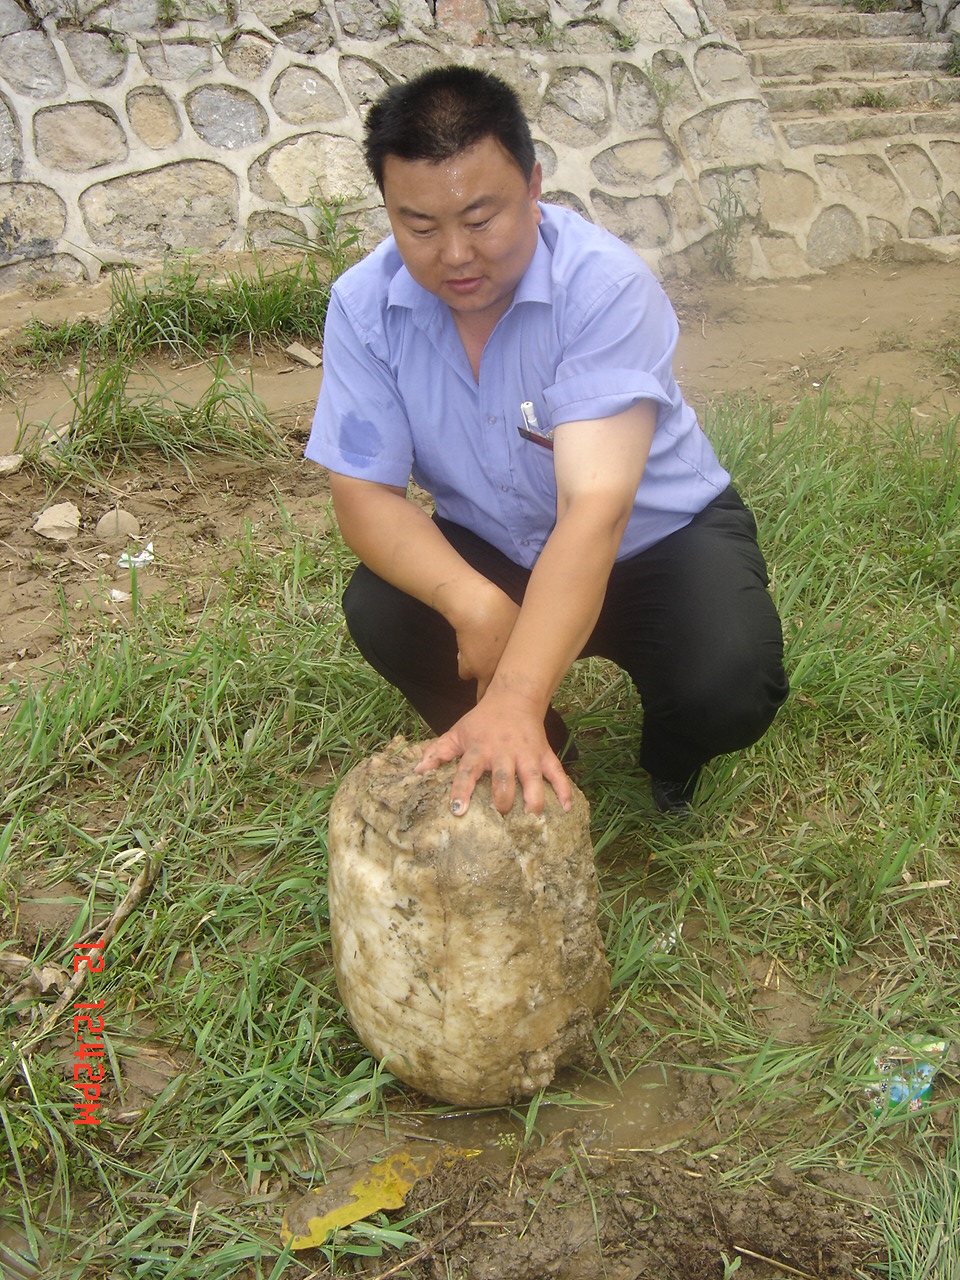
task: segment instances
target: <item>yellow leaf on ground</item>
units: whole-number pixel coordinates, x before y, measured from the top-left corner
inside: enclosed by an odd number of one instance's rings
[[[281,1229],[281,1241],[295,1251],[320,1246],[338,1229],[362,1220],[379,1210],[400,1208],[417,1180],[429,1174],[441,1158],[448,1163],[458,1157],[468,1158],[479,1155],[479,1151],[441,1146],[415,1152],[409,1148],[402,1148],[384,1160],[368,1167],[361,1173],[356,1169],[333,1175],[324,1185],[309,1192],[293,1203],[285,1212]]]

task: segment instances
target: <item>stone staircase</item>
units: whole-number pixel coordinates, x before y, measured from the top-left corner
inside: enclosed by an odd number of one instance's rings
[[[945,70],[955,56],[951,39],[926,36],[920,11],[906,6],[865,14],[838,0],[735,0],[728,10],[734,31],[769,108],[773,123],[787,147],[842,146],[862,140],[933,134],[960,137],[960,78]]]

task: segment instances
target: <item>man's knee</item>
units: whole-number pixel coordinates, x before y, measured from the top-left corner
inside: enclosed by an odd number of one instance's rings
[[[698,727],[699,734],[709,742],[711,755],[744,748],[757,741],[769,727],[789,693],[789,684],[783,666],[781,649],[776,643],[761,647],[733,647],[720,644],[696,672],[689,672],[681,690],[674,691],[682,705],[682,717],[689,725]]]
[[[353,574],[342,595],[342,607],[347,628],[358,649],[367,661],[377,666],[375,659],[382,646],[384,638],[396,633],[389,615],[389,589],[385,592],[377,588],[388,586],[361,564]]]

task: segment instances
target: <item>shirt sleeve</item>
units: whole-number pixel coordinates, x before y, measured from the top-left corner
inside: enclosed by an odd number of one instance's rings
[[[407,487],[413,460],[413,443],[409,421],[392,371],[383,359],[377,356],[358,325],[352,319],[341,297],[333,290],[328,308],[324,331],[322,384],[304,456],[336,473],[398,487]]]
[[[543,390],[553,426],[566,422],[614,416],[642,400],[655,400],[663,411],[671,409],[680,398],[671,367],[680,329],[671,305],[653,277],[633,274],[607,287],[563,337],[563,351],[553,385]]]

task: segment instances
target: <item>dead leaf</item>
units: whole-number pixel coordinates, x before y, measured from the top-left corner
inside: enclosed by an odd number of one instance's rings
[[[19,978],[25,969],[29,968],[33,963],[30,958],[17,953],[5,952],[0,952],[0,972],[11,978]]]
[[[67,542],[78,536],[80,517],[79,509],[71,502],[64,502],[53,505],[41,512],[33,526],[33,531],[45,538],[55,541]]]
[[[400,1208],[415,1182],[430,1173],[440,1158],[449,1163],[458,1157],[470,1158],[479,1155],[480,1151],[440,1146],[416,1154],[409,1148],[402,1148],[384,1160],[366,1168],[365,1173],[355,1169],[332,1175],[324,1185],[309,1192],[291,1205],[285,1212],[280,1234],[282,1243],[295,1251],[320,1246],[338,1229],[359,1221],[380,1210]]]
[[[0,956],[0,973],[17,981],[17,986],[8,992],[6,999],[10,1006],[37,1000],[50,992],[60,994],[65,988],[71,977],[66,968],[53,964],[35,965],[30,958],[17,953],[3,952]],[[19,1015],[24,1016],[25,1011],[21,1010]]]

